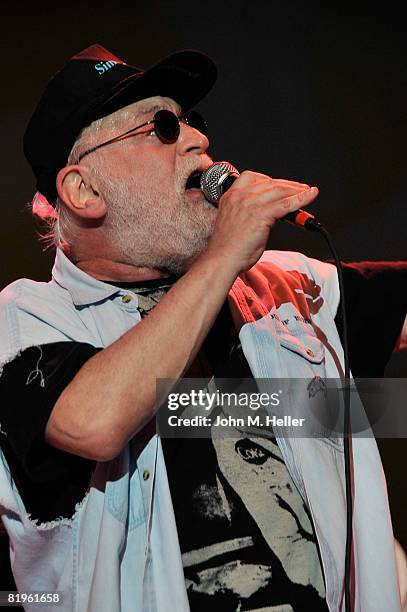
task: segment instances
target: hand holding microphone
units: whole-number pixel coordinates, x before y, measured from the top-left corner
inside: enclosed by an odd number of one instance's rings
[[[317,232],[320,225],[312,215],[300,210],[301,207],[309,204],[318,196],[318,189],[299,182],[282,179],[274,179],[259,173],[246,171],[241,174],[228,162],[217,162],[207,169],[201,177],[201,188],[207,200],[218,205],[219,210],[214,231],[208,246],[208,252],[216,250],[225,253],[237,267],[239,273],[249,269],[258,261],[266,247],[270,230],[278,219],[285,219]]]
[[[201,187],[206,199],[212,203],[217,204],[222,196],[232,185],[240,175],[239,171],[230,163],[225,161],[221,162],[216,162],[202,173],[200,181]],[[300,209],[293,212],[289,212],[282,219],[298,226],[311,231],[319,231],[322,225],[316,220],[314,216]]]

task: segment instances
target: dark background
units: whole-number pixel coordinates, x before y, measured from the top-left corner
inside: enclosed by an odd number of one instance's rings
[[[47,281],[54,256],[43,252],[26,206],[34,191],[34,182],[22,152],[22,135],[33,108],[49,77],[72,55],[96,41],[133,65],[148,67],[172,51],[183,48],[196,48],[209,54],[219,66],[219,81],[212,93],[198,106],[209,122],[213,159],[228,159],[240,169],[253,169],[278,177],[298,179],[318,186],[321,194],[311,209],[330,230],[343,260],[406,259],[407,208],[406,195],[406,51],[404,18],[387,2],[380,8],[318,6],[316,10],[311,3],[236,0],[232,2],[145,1],[128,3],[114,2],[83,3],[71,2],[8,3],[1,8],[1,171],[0,175],[2,203],[0,288],[21,276]],[[406,440],[379,441],[388,481],[396,534],[407,547],[407,532],[404,516],[407,492],[404,475]],[[271,232],[269,248],[299,250],[319,259],[330,256],[322,239],[282,223]],[[407,375],[406,355],[394,358],[387,373],[402,376]]]

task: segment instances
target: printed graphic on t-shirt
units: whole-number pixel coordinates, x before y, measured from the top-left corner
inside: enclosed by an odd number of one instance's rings
[[[193,466],[184,465],[182,490],[172,488],[177,519],[187,591],[192,612],[207,610],[223,612],[258,611],[326,611],[325,592],[315,535],[304,504],[290,477],[274,438],[215,437],[211,440],[165,441],[166,445],[178,444],[178,448],[171,451],[177,455],[187,457],[189,452],[194,458]],[[170,465],[169,476],[174,476],[173,470],[178,463],[173,461]]]

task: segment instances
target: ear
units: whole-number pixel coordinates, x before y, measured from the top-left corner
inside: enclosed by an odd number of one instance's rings
[[[98,219],[106,215],[106,204],[97,187],[97,181],[90,174],[87,168],[79,165],[71,165],[63,168],[58,172],[56,183],[59,198],[71,209],[74,214],[84,219]]]

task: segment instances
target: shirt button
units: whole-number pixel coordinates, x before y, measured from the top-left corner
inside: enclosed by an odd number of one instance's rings
[[[121,297],[123,303],[128,303],[132,300],[132,296],[127,294],[125,295],[123,295],[122,298]]]
[[[307,347],[306,352],[310,357],[314,357],[315,355],[315,354],[309,347],[308,349]]]
[[[145,469],[143,472],[143,477],[144,481],[148,480],[150,476],[150,474],[149,470]]]

